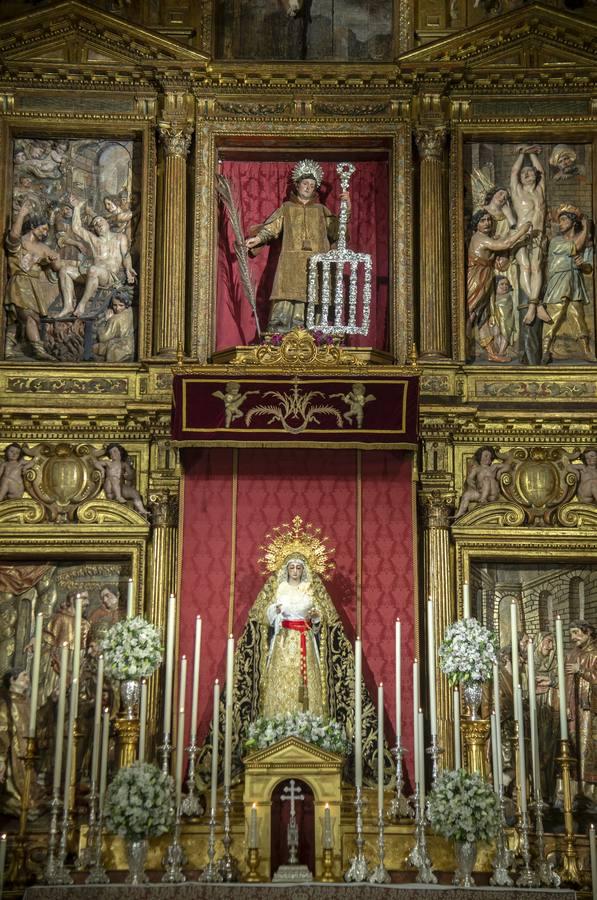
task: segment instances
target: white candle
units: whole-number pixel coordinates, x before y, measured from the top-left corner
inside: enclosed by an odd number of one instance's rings
[[[164,698],[164,712],[163,727],[164,737],[171,735],[171,729],[172,692],[173,684],[174,660],[174,645],[176,618],[176,597],[172,594],[168,597],[166,640],[165,675]]]
[[[127,585],[127,607],[126,605],[127,612],[126,614],[129,619],[134,617],[134,610],[133,587],[134,587],[132,578],[129,578]]]
[[[36,616],[35,626],[34,643],[33,661],[31,681],[30,708],[28,738],[35,738],[38,699],[40,666],[43,618],[43,614],[40,611]]]
[[[333,836],[331,814],[329,806],[329,803],[326,803],[324,809],[323,836],[323,849],[333,849]]]
[[[420,704],[419,691],[419,683],[418,662],[416,658],[413,661],[413,685],[412,689],[413,697],[413,721],[414,743],[414,758],[415,784],[419,784],[421,776],[420,769],[420,756],[418,744],[419,740],[418,723],[418,712]]]
[[[453,711],[454,733],[454,766],[458,771],[462,766],[461,739],[460,702],[460,693],[458,688],[454,688],[453,693]]]
[[[195,743],[197,728],[197,717],[198,707],[199,685],[200,660],[202,627],[202,621],[200,616],[196,616],[195,639],[193,663],[192,698],[190,733],[191,744]]]
[[[65,724],[67,672],[68,666],[68,643],[64,642],[61,648],[58,703],[56,729],[56,738],[54,764],[53,785],[53,793],[56,797],[60,789],[62,774],[62,766],[63,748]]]
[[[248,844],[248,849],[257,849],[259,846],[257,816],[257,807],[256,803],[253,803],[250,813]]]
[[[109,735],[109,711],[106,707],[103,712],[100,771],[99,800],[99,809],[102,810],[105,796],[107,781],[108,757]]]
[[[499,664],[494,662],[493,667],[493,694],[496,728],[496,736],[497,772],[498,786],[501,790],[503,783],[502,760],[501,723],[501,705],[500,695]]]
[[[383,720],[384,710],[384,698],[383,683],[378,684],[378,732],[377,736],[378,740],[378,809],[379,815],[383,815],[384,801],[384,724]]]
[[[518,725],[518,759],[519,763],[518,770],[518,775],[520,794],[520,810],[523,815],[527,813],[526,765],[525,752],[525,742],[524,719],[522,697],[522,690],[519,683],[515,690],[515,708],[516,718]]]
[[[423,710],[419,709],[417,718],[418,726],[418,741],[420,760],[419,764],[420,768],[419,796],[421,813],[424,813],[425,803],[425,750],[424,727],[424,719]]]
[[[579,614],[579,618],[584,620],[585,616],[585,591],[584,582],[581,580],[579,580],[578,585]]]
[[[536,689],[535,666],[532,640],[529,640],[527,647],[527,666],[528,682],[529,714],[533,786],[534,795],[536,799],[540,790],[540,763],[539,758],[538,735],[537,709],[536,700]]]
[[[362,788],[362,694],[361,690],[362,670],[362,647],[360,638],[355,638],[355,683],[354,687],[355,699],[354,749],[355,763],[355,787]]]
[[[138,752],[138,762],[145,762],[146,727],[147,719],[147,704],[148,688],[147,679],[143,678],[141,682],[140,711],[140,726]]]
[[[512,600],[511,605],[511,650],[512,672],[512,679],[514,688],[520,683],[519,664],[518,629],[518,608],[516,602]]]
[[[77,713],[79,684],[77,679],[73,678],[71,683],[69,709],[69,715],[67,731],[67,743],[64,786],[63,809],[69,809],[69,800],[71,773],[73,759],[74,743],[74,736]]]
[[[395,628],[395,673],[396,719],[395,728],[397,745],[401,744],[401,650],[401,623],[399,619],[396,619]]]
[[[77,592],[75,599],[75,614],[74,637],[73,664],[73,669],[72,673],[73,679],[79,679],[80,667],[81,641],[82,604],[82,596]]]
[[[463,618],[467,619],[471,618],[470,595],[469,586],[468,582],[463,582]]]
[[[210,811],[214,814],[217,807],[218,764],[219,725],[219,714],[220,692],[219,682],[216,678],[214,685],[213,706],[212,729],[212,749],[211,772],[211,802]]]
[[[429,701],[429,705],[431,732],[432,737],[437,735],[437,719],[436,696],[436,663],[435,632],[433,603],[430,597],[427,602],[427,626],[428,648]]]
[[[590,857],[592,878],[592,894],[593,900],[597,900],[597,851],[595,829],[595,825],[591,823],[589,830]]]
[[[99,766],[100,737],[102,710],[103,683],[104,661],[104,657],[100,654],[97,661],[96,690],[95,696],[94,719],[91,768],[91,784],[94,790],[97,790],[97,785]]]
[[[490,729],[492,760],[492,777],[494,790],[499,796],[499,782],[498,767],[497,744],[496,721],[495,711],[492,711],[490,717]]]
[[[225,726],[224,769],[224,788],[229,790],[231,782],[232,750],[232,725],[234,685],[234,637],[230,635],[227,642],[226,685]]]
[[[560,615],[558,614],[555,622],[556,630],[556,646],[558,681],[559,701],[560,732],[561,740],[568,740],[567,702],[566,683],[564,660],[563,623]]]
[[[0,837],[0,900],[1,900],[3,893],[4,880],[5,868],[6,854],[7,840],[7,836],[4,832]]]
[[[179,694],[179,709],[177,731],[177,737],[175,767],[176,809],[180,807],[182,791],[182,774],[184,751],[185,717],[185,709],[187,666],[187,657],[182,655],[180,665]]]

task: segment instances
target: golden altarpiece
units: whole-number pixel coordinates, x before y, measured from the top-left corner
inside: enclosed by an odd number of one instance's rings
[[[339,379],[363,382],[410,379],[419,387],[418,439],[393,444],[408,462],[407,504],[412,514],[408,563],[412,574],[406,618],[413,624],[410,657],[425,659],[426,634],[422,598],[434,598],[436,648],[449,624],[462,613],[463,584],[470,586],[473,615],[499,632],[501,648],[509,646],[507,611],[514,599],[526,634],[552,632],[555,616],[597,624],[597,494],[592,453],[597,407],[593,246],[597,204],[597,23],[592,5],[444,0],[388,0],[366,26],[349,2],[309,19],[300,4],[249,3],[97,0],[5,0],[0,11],[0,207],[6,251],[0,263],[4,299],[0,341],[0,422],[4,460],[0,481],[0,674],[25,667],[34,606],[52,616],[75,589],[88,592],[91,628],[110,619],[105,587],[123,605],[127,579],[133,578],[135,610],[163,629],[168,595],[180,592],[189,504],[185,491],[189,445],[171,430],[173,378],[227,381]],[[377,221],[373,244],[378,266],[372,305],[380,310],[368,340],[321,347],[304,334],[259,346],[249,307],[238,313],[217,189],[222,172],[249,188],[255,217],[273,179],[307,155],[328,168],[349,159],[371,187],[354,192],[350,242],[368,239],[367,222]],[[304,765],[318,771],[316,835],[323,802],[331,803],[337,822],[332,878],[339,881],[354,848],[352,788],[343,787],[331,755],[304,750]],[[44,817],[19,816],[18,804],[1,818],[11,848],[28,866],[10,870],[18,889],[41,876],[47,833]],[[278,752],[260,751],[234,786],[232,832],[243,873],[247,802],[267,803]],[[546,835],[547,848],[574,883],[587,882],[586,820],[569,810],[563,835]],[[412,819],[404,818],[386,827],[386,865],[399,880],[411,880]],[[453,693],[445,677],[437,673],[438,736],[445,766],[453,765]],[[207,821],[200,817],[184,822],[182,840],[192,868],[207,860]],[[568,234],[577,264],[564,301],[557,291],[557,242]],[[486,731],[464,726],[466,765],[487,772]],[[149,689],[148,748],[159,745],[162,687],[156,678]],[[222,607],[222,638],[238,624],[232,595],[201,601]],[[229,480],[242,493],[237,443],[222,440],[232,459]],[[433,837],[436,869],[450,869],[451,849]],[[113,761],[129,759],[134,736],[122,731]],[[106,837],[111,866],[124,867],[123,847]],[[364,608],[358,605],[347,633],[362,635]],[[373,814],[365,820],[366,840],[374,855],[376,826]],[[86,833],[74,821],[68,840],[73,854]],[[316,836],[316,875],[324,874],[320,836]],[[51,275],[40,288],[40,246]],[[263,848],[261,876],[269,879],[269,849]],[[489,850],[480,856],[480,869],[491,870]],[[158,869],[163,838],[150,852]],[[108,240],[115,266],[101,261]],[[528,203],[522,179],[532,170]],[[521,251],[517,231],[531,236]]]

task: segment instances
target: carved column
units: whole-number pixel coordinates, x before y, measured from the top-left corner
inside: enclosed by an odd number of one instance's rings
[[[420,294],[420,323],[419,348],[421,357],[446,357],[450,354],[449,299],[448,230],[446,226],[446,211],[444,177],[444,151],[448,132],[445,126],[430,125],[415,127],[415,138],[420,158],[420,257],[419,272]]]
[[[191,142],[192,128],[188,123],[172,120],[160,122],[158,126],[158,134],[163,147],[164,161],[161,195],[160,240],[160,261],[154,325],[153,346],[155,355],[173,358],[176,354],[179,344],[184,344],[185,294],[186,270],[185,266],[187,225],[186,219],[187,165],[186,161]]]
[[[179,504],[177,495],[166,490],[149,494],[149,501],[152,514],[153,530],[146,607],[149,620],[161,629],[165,629],[167,597],[177,589],[177,535]],[[161,707],[162,687],[155,676],[149,683],[148,702],[149,717],[148,728],[148,741],[156,737],[161,738]]]
[[[454,496],[438,490],[433,490],[420,496],[420,502],[423,514],[424,564],[424,598],[431,597],[434,603],[435,619],[435,634],[436,654],[447,627],[455,618],[455,608],[452,587],[449,536],[450,515],[453,511]],[[451,690],[448,680],[436,665],[436,683],[438,726],[438,741],[444,752],[439,764],[444,768],[453,764],[453,726],[451,702]],[[425,698],[425,690],[421,694]]]

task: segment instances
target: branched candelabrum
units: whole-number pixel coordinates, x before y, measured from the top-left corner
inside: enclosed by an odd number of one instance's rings
[[[425,751],[430,755],[432,762],[432,785],[434,785],[439,774],[440,765],[439,764],[440,758],[444,751],[439,745],[436,735],[431,735],[431,745]]]
[[[543,812],[547,805],[543,801],[540,789],[537,787],[535,790],[535,796],[532,805],[535,811],[535,828],[537,847],[536,874],[539,884],[548,887],[559,887],[561,882],[560,876],[553,870],[553,865],[547,858],[545,850],[545,838],[543,824]]]
[[[539,882],[537,877],[530,865],[529,826],[529,819],[527,811],[521,811],[519,828],[520,838],[520,852],[523,861],[523,865],[516,883],[520,887],[533,887],[538,886]]]
[[[210,815],[209,826],[208,855],[208,865],[203,871],[199,878],[199,882],[210,883],[221,883],[223,880],[219,867],[215,860],[215,847],[216,839],[215,835],[216,829],[216,809],[212,806]]]
[[[390,804],[388,810],[388,818],[394,821],[402,818],[414,816],[414,812],[409,804],[407,799],[403,794],[404,785],[403,768],[403,757],[407,751],[401,745],[401,741],[397,737],[397,742],[392,752],[396,758],[396,778],[395,795]]]
[[[180,841],[181,817],[181,802],[176,803],[176,812],[173,838],[167,849],[163,863],[165,870],[161,880],[166,883],[182,883],[186,881],[186,877],[182,870],[185,860],[183,850]]]
[[[163,741],[162,745],[157,749],[161,752],[162,762],[162,771],[165,776],[169,775],[170,771],[170,758],[173,747],[170,740],[171,736],[170,733],[164,733]]]
[[[230,788],[225,786],[223,808],[224,806],[224,829],[223,840],[224,852],[218,863],[223,882],[235,882],[239,880],[239,869],[237,860],[230,854],[230,848],[232,843],[231,824],[231,811],[232,805]]]
[[[431,860],[427,852],[425,828],[425,811],[421,809],[420,797],[418,783],[415,788],[415,792],[411,799],[415,810],[415,844],[408,857],[408,862],[412,865],[417,868],[416,882],[426,884],[433,884],[437,883],[437,878],[433,872]]]
[[[183,815],[190,817],[195,817],[200,815],[203,811],[203,807],[200,796],[196,788],[195,780],[196,758],[198,748],[196,744],[196,740],[195,735],[191,735],[191,741],[187,749],[189,761],[187,784],[187,794],[182,802],[181,811]]]
[[[98,797],[98,811],[94,826],[93,841],[91,839],[91,828],[90,828],[88,840],[88,847],[91,851],[91,867],[88,875],[86,879],[86,884],[105,884],[111,882],[102,861],[103,814],[103,803],[100,803]]]
[[[385,847],[384,824],[384,818],[383,809],[380,809],[378,816],[378,865],[374,868],[369,877],[369,882],[383,884],[391,882],[391,877],[385,866]]]
[[[490,884],[502,887],[513,885],[513,881],[509,874],[508,870],[510,866],[511,854],[507,847],[505,828],[506,828],[504,791],[502,786],[499,791],[500,813],[500,820],[498,832],[496,838],[496,852],[493,865],[493,873],[490,879]]]
[[[364,853],[364,840],[362,814],[363,808],[362,787],[356,787],[356,797],[355,801],[356,817],[356,854],[351,860],[349,867],[344,875],[345,882],[355,882],[359,883],[367,881],[369,876],[369,868]]]

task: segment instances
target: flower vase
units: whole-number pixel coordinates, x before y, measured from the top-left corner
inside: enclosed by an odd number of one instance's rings
[[[480,718],[479,713],[479,708],[482,698],[483,682],[479,681],[465,681],[463,684],[463,696],[465,704],[467,708],[467,717],[472,720],[476,720]]]
[[[453,884],[462,887],[471,887],[475,885],[472,873],[477,856],[477,847],[476,842],[464,841],[466,842],[455,842],[455,852],[457,863],[457,868],[454,875]]]
[[[125,718],[132,720],[136,718],[139,704],[140,692],[140,681],[135,679],[128,679],[120,682],[120,694]]]
[[[145,838],[140,840],[127,840],[126,845],[127,857],[129,872],[126,878],[126,883],[136,885],[145,883],[149,880],[145,871],[146,862],[148,850],[148,842]]]

